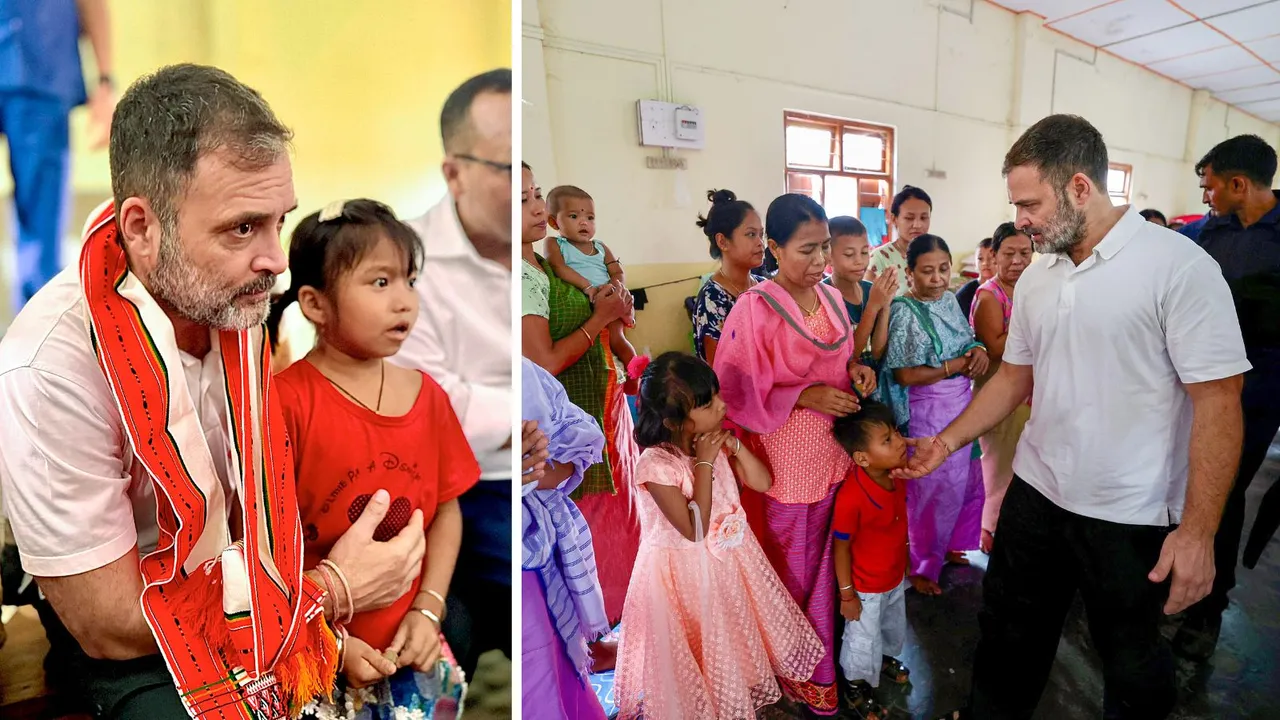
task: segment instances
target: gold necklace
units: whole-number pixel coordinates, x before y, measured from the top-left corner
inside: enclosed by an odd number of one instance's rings
[[[815,288],[815,306],[811,309],[806,308],[797,301],[797,304],[804,313],[806,317],[811,317],[817,314],[818,311],[821,306],[820,297],[816,295],[817,292]]]
[[[326,375],[326,379],[336,388],[351,399],[366,409],[377,414],[379,413],[385,382],[385,371],[386,363],[384,359],[380,364],[381,375],[377,403],[375,408],[371,408],[352,393],[347,390],[334,380]]]
[[[727,274],[726,275],[722,269],[716,273],[721,279],[719,283],[731,292],[735,298],[745,291],[745,288],[740,288],[729,282]],[[748,275],[748,288],[751,284],[750,279],[750,275]]]

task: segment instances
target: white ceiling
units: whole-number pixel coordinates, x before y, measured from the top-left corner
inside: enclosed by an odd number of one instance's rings
[[[1251,114],[1273,122],[1280,122],[1280,0],[991,0],[996,4],[1014,11],[1028,11],[1044,17],[1044,25],[1195,88],[1209,90],[1216,97]]]

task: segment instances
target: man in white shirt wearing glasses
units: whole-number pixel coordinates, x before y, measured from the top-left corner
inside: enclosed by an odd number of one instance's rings
[[[450,95],[442,110],[440,124],[445,153],[442,169],[449,193],[425,215],[409,222],[423,239],[424,263],[416,284],[421,306],[419,319],[394,362],[426,372],[446,390],[482,469],[481,483],[460,498],[464,519],[464,537],[450,595],[463,606],[451,605],[445,628],[467,675],[473,675],[480,653],[499,648],[510,658],[511,608],[511,304],[512,113],[510,69],[495,69],[467,80]]]

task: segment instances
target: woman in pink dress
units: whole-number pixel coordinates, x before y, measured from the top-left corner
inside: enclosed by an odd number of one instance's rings
[[[754,718],[757,709],[777,701],[781,695],[776,676],[801,682],[809,677],[826,649],[770,565],[749,527],[740,504],[736,476],[748,487],[764,492],[772,482],[767,469],[742,442],[722,429],[725,413],[716,376],[705,363],[691,356],[670,351],[656,359],[642,375],[635,439],[644,449],[635,468],[636,499],[641,521],[641,542],[625,603],[615,694],[622,718],[679,718],[691,720]]]
[[[819,715],[834,715],[838,709],[834,655],[836,604],[830,526],[836,489],[849,472],[851,460],[832,435],[832,420],[858,410],[858,393],[864,396],[876,389],[872,370],[857,363],[858,354],[844,301],[836,289],[821,283],[829,244],[829,229],[823,208],[806,195],[786,194],[773,201],[766,214],[766,234],[779,267],[776,277],[742,293],[725,322],[715,359],[715,371],[721,381],[728,419],[748,433],[744,442],[761,455],[774,480],[766,491],[745,490],[742,503],[773,567],[796,602],[803,608],[827,650],[810,679],[783,683],[788,694]]]
[[[969,318],[978,342],[986,346],[991,364],[986,374],[974,380],[974,394],[998,371],[1008,332],[1012,311],[1014,289],[1021,275],[1033,260],[1030,238],[1016,229],[1012,222],[1000,224],[993,235],[991,248],[996,268],[996,274],[978,288]],[[1030,397],[1027,402],[1021,405],[980,439],[982,454],[981,464],[985,490],[980,547],[983,552],[990,552],[1002,502],[1013,477],[1013,459],[1021,433],[1030,416]]]

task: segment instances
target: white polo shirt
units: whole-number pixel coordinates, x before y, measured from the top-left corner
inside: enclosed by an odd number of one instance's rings
[[[1184,385],[1235,376],[1249,369],[1232,298],[1219,267],[1208,254],[1186,237],[1144,220],[1132,206],[1079,267],[1067,255],[1042,256],[1026,270],[1016,286],[1011,324],[1002,361],[1034,368],[1033,412],[1018,445],[1013,465],[1016,474],[1058,506],[1078,515],[1125,524],[1163,526],[1181,520],[1187,482],[1192,406]]]
[[[481,479],[508,482],[512,480],[512,451],[503,447],[512,436],[512,327],[511,270],[480,256],[461,227],[452,197],[447,195],[424,216],[407,222],[423,238],[424,262],[416,284],[420,302],[420,316],[392,362],[428,373],[446,392],[481,468]]]
[[[154,486],[142,463],[136,460],[123,426],[121,415],[92,350],[77,267],[73,264],[56,276],[28,302],[0,341],[0,476],[7,515],[15,537],[24,569],[37,577],[59,577],[91,571],[119,559],[136,544],[143,555],[156,547],[158,535]],[[230,507],[236,494],[229,481],[226,412],[221,367],[216,346],[202,361],[182,352],[183,371]]]

